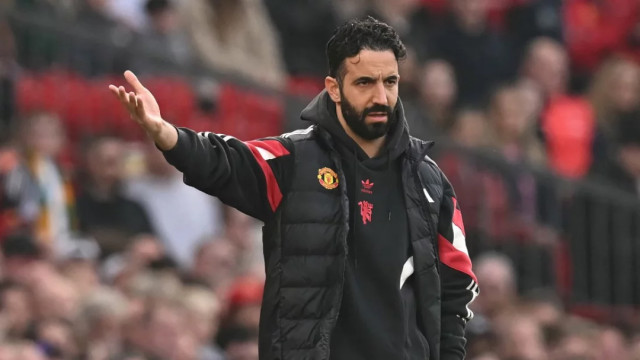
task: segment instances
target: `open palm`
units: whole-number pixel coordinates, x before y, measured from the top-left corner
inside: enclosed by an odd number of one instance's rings
[[[143,127],[146,132],[153,136],[161,131],[164,121],[161,116],[160,110],[157,102],[152,93],[146,88],[142,84],[133,72],[127,70],[124,74],[124,76],[129,85],[133,88],[134,92],[127,92],[123,86],[110,85],[109,88],[125,107],[131,116],[139,125]]]

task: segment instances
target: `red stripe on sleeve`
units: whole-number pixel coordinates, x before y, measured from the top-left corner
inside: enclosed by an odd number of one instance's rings
[[[282,194],[274,174],[263,154],[269,154],[273,156],[268,158],[273,158],[283,156],[289,154],[288,150],[277,140],[267,140],[263,141],[249,141],[245,143],[248,147],[261,168],[265,177],[266,183],[267,197],[272,210],[275,211],[282,199]],[[264,151],[261,153],[260,148]]]
[[[282,143],[276,140],[255,140],[251,141],[248,141],[244,144],[250,144],[268,151],[270,153],[276,157],[284,156],[285,155],[289,155],[289,151],[286,149]]]
[[[456,249],[451,242],[450,242],[443,236],[439,234],[438,239],[439,253],[441,262],[449,267],[469,275],[473,280],[477,282],[476,277],[472,270],[472,265],[469,256],[465,253]]]
[[[463,234],[466,236],[466,232],[465,230],[461,212],[458,205],[457,199],[454,197],[452,198],[453,204],[453,216],[452,223],[459,227]]]

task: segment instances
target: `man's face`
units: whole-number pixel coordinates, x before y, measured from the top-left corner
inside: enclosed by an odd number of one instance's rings
[[[557,44],[547,41],[540,41],[533,46],[525,67],[526,75],[538,85],[546,96],[552,96],[564,93],[567,85],[568,67],[568,58],[564,49]]]
[[[344,75],[340,82],[339,91],[340,99],[337,105],[342,114],[347,126],[358,136],[366,140],[373,140],[386,135],[390,129],[394,127],[398,120],[394,113],[398,98],[398,87],[399,77],[397,60],[391,50],[383,51],[362,50],[358,55],[344,60]]]
[[[116,139],[103,139],[90,150],[87,155],[87,166],[90,174],[93,180],[102,184],[107,184],[111,186],[115,185],[122,177],[122,170],[124,156],[122,143]]]

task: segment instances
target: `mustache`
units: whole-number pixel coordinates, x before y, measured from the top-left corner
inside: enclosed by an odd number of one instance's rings
[[[380,104],[376,104],[364,110],[362,116],[365,117],[369,114],[372,113],[377,113],[382,112],[386,113],[389,118],[392,114],[393,110],[391,107],[384,105]]]

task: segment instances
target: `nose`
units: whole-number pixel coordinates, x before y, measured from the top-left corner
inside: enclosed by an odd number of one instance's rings
[[[376,84],[374,91],[374,96],[373,100],[374,104],[388,105],[388,102],[386,90],[384,84],[380,82]]]

